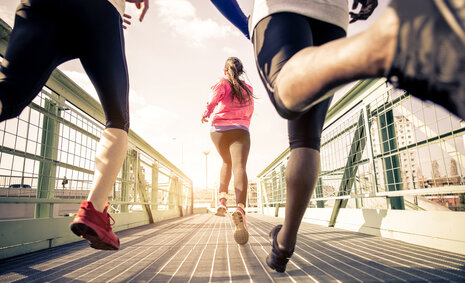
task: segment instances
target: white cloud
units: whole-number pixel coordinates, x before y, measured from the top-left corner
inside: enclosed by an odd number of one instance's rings
[[[210,39],[225,38],[232,35],[239,35],[239,32],[235,30],[232,26],[221,25],[211,19],[202,19],[197,16],[195,7],[188,0],[156,0],[155,2],[159,15],[164,23],[173,28],[176,34],[186,38],[193,46],[203,47],[205,41]]]
[[[223,50],[224,54],[225,52],[227,56],[238,56],[239,52],[235,49],[230,47],[224,47]]]

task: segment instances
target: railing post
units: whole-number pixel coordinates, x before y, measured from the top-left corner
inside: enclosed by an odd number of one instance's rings
[[[319,197],[323,196],[323,187],[321,175],[320,176],[318,179],[318,182],[316,187],[314,195],[317,195],[315,196]],[[316,204],[317,204],[317,208],[324,208],[325,206],[325,201],[317,201]]]
[[[158,163],[155,162],[152,167],[152,185],[151,198],[151,202],[154,203],[151,207],[152,210],[158,210],[158,199],[159,179],[159,170]]]
[[[373,142],[372,138],[368,138],[367,140],[368,144],[368,149],[367,147],[369,161],[374,178],[374,184],[376,192],[378,192],[378,185],[376,175],[376,166],[374,157],[373,146]],[[364,105],[363,109],[365,126],[367,137],[371,137],[372,135],[371,129],[370,114],[370,110],[369,105]]]
[[[387,111],[379,117],[380,128],[382,140],[382,147],[383,154],[387,153],[394,153],[383,159],[385,177],[386,175],[387,185],[388,191],[393,191],[402,190],[402,180],[399,159],[398,154],[394,154],[397,149],[397,141],[394,120],[393,109]],[[390,200],[390,206],[394,209],[404,209],[404,202],[403,197],[391,197]]]
[[[127,151],[126,157],[123,163],[122,170],[122,179],[120,197],[120,201],[128,201],[130,181],[130,174],[131,176],[130,170],[131,166],[130,165],[131,155],[131,151]],[[128,205],[122,203],[120,211],[123,212],[128,212]]]
[[[43,118],[41,148],[41,156],[45,159],[40,162],[39,169],[38,183],[37,198],[53,198],[55,185],[56,173],[56,166],[53,161],[57,160],[58,151],[59,123],[52,117],[57,117],[60,111],[57,103],[49,99],[45,99],[45,103],[44,107],[46,112],[51,114],[52,118],[45,114]],[[53,213],[51,204],[36,204],[36,218],[47,218],[54,214]]]
[[[170,176],[169,192],[168,197],[168,205],[169,209],[174,209],[176,204],[177,204],[177,184],[178,180],[177,176],[172,173]]]
[[[280,200],[283,205],[285,205],[286,201],[286,186],[285,175],[286,167],[284,164],[280,166],[280,173],[279,178],[280,184],[281,200]]]
[[[257,180],[257,201],[258,213],[264,214],[263,213],[263,207],[262,192],[262,185],[263,179],[262,177]]]

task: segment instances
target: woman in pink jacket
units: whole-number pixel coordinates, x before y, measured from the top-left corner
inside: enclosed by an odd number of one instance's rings
[[[226,197],[228,192],[228,188],[232,172],[234,175],[234,184],[237,206],[236,211],[231,215],[236,228],[234,235],[235,241],[239,244],[243,244],[247,243],[249,235],[247,229],[244,209],[246,204],[248,180],[246,170],[246,165],[250,147],[250,142],[249,127],[254,108],[254,100],[252,87],[239,78],[244,73],[241,61],[235,57],[231,57],[226,60],[224,71],[224,77],[219,80],[212,88],[212,96],[207,106],[202,118],[202,122],[208,122],[208,118],[212,115],[211,122],[211,138],[217,149],[223,161],[220,176],[220,185],[219,189],[220,197],[217,215],[222,216],[226,216]]]

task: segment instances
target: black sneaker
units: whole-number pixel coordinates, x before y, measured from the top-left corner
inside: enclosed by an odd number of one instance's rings
[[[454,6],[452,2],[437,0],[439,1],[409,0],[395,0],[390,3],[395,10],[399,18],[399,30],[394,58],[391,67],[385,75],[394,86],[401,88],[423,100],[429,100],[441,105],[464,120],[465,118],[465,44],[463,37],[465,18],[465,6]],[[451,23],[455,19],[455,28]]]
[[[282,273],[286,271],[286,266],[294,251],[294,249],[291,251],[285,251],[280,249],[277,242],[277,236],[283,225],[277,225],[270,231],[269,235],[272,247],[271,253],[267,256],[266,261],[267,265],[271,268],[277,271]]]

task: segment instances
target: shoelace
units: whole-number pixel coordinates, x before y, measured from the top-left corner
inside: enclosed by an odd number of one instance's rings
[[[115,223],[115,220],[113,219],[109,213],[106,213],[107,220],[106,223],[106,229],[109,230],[111,229],[111,225],[112,227]]]

